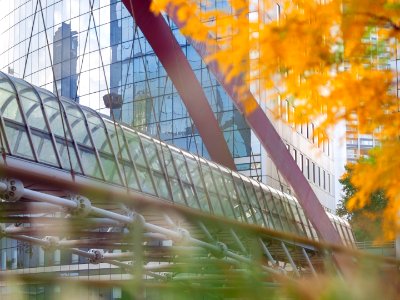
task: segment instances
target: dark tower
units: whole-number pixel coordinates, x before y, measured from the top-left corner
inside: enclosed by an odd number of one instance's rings
[[[77,81],[78,77],[77,73],[78,47],[78,36],[76,31],[71,31],[71,25],[63,22],[54,34],[53,55],[53,61],[57,88],[60,96],[62,96],[74,99],[79,103],[79,99],[77,96]],[[82,84],[88,84],[87,82]]]

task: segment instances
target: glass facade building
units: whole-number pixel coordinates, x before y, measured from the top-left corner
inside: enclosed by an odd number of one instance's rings
[[[139,29],[135,25],[134,20],[119,1],[67,1],[41,1],[43,6],[44,22],[39,7],[36,15],[36,1],[16,1],[10,4],[9,13],[3,19],[4,28],[8,28],[4,34],[8,34],[10,43],[2,52],[3,57],[2,66],[4,70],[42,87],[55,91],[51,61],[54,63],[55,80],[60,95],[74,99],[79,97],[79,102],[101,112],[110,114],[103,101],[103,97],[108,94],[117,95],[122,98],[122,106],[113,110],[114,118],[183,148],[207,157],[206,150],[187,111],[167,74]],[[247,157],[251,156],[250,131],[242,117],[234,108],[226,93],[219,85],[204,63],[175,26],[170,24],[171,28],[197,77],[218,120],[229,147],[234,157]],[[46,44],[46,38],[50,43],[51,59]],[[90,10],[89,2],[94,5]]]
[[[194,153],[209,158],[208,153],[179,95],[163,67],[129,13],[120,1],[112,0],[90,0],[86,1],[72,0],[47,0],[37,1],[29,0],[3,1],[4,10],[0,19],[1,32],[4,42],[0,49],[0,70],[24,79],[31,83],[70,98],[99,112],[108,115],[141,131]],[[165,18],[200,83],[218,122],[238,169],[245,174],[287,192],[291,190],[280,177],[278,172],[239,112],[234,107],[231,100],[194,49],[170,20]],[[313,187],[324,206],[331,210],[335,210],[333,183],[334,179],[332,147],[328,144],[319,145],[312,137],[312,123],[295,129],[285,124],[277,123],[277,129],[306,177]],[[223,7],[228,5],[225,1],[207,1],[207,5]],[[107,100],[112,100],[112,110],[108,109]],[[256,99],[262,99],[263,95],[256,95]]]

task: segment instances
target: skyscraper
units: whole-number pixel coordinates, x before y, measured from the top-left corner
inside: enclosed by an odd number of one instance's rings
[[[77,59],[78,39],[76,31],[71,31],[71,25],[67,23],[63,22],[54,35],[53,52],[54,75],[56,82],[56,86],[54,88],[55,91],[57,85],[60,95],[72,99],[76,99],[79,103],[79,98],[77,95],[77,82],[78,78],[77,69]]]

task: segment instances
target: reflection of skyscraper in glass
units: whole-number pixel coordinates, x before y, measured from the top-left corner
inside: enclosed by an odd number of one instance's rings
[[[135,97],[136,93],[133,76],[133,60],[132,62],[133,48],[132,50],[134,36],[133,31],[134,23],[132,18],[121,18],[123,7],[122,3],[118,1],[111,1],[109,8],[110,12],[110,33],[109,42],[111,50],[110,79],[109,85],[110,94],[123,100],[119,106],[114,106],[112,110],[112,116],[117,120],[122,120],[128,123],[132,123],[133,112],[134,106],[133,101]]]
[[[148,100],[149,96],[145,91],[139,91],[135,96],[133,104],[133,119],[131,124],[136,128],[137,128],[143,131],[148,131],[147,127],[148,123],[148,121],[151,117],[152,109]],[[152,133],[155,134],[157,133]]]
[[[71,25],[63,22],[59,28],[56,31],[54,35],[53,54],[53,59],[56,84],[60,96],[64,96],[73,99],[79,102],[79,98],[77,96],[77,81],[78,77],[77,72],[77,63],[78,57],[77,53],[78,43],[78,32],[74,31],[71,31]]]
[[[121,84],[121,80],[122,78],[120,69],[117,69],[121,66],[117,63],[118,61],[118,52],[120,47],[121,39],[121,29],[120,22],[117,16],[117,3],[110,3],[110,35],[111,57],[110,82],[110,93],[112,94],[119,95],[119,88],[118,88]],[[119,107],[115,108],[115,107],[111,109],[115,119],[120,120],[121,118],[121,108]]]

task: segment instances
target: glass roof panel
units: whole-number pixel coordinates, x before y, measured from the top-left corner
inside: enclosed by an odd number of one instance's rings
[[[162,146],[162,152],[163,152],[161,156],[162,156],[163,164],[166,169],[168,176],[171,177],[177,178],[177,174],[176,174],[174,165],[172,160],[173,160],[171,152],[174,150],[170,151],[171,148],[169,146],[163,145]]]
[[[198,163],[194,159],[190,158],[186,158],[186,161],[189,172],[189,175],[192,180],[192,182],[196,189],[199,188],[204,188],[200,172]]]
[[[36,128],[42,130],[48,131],[46,126],[45,119],[42,112],[39,100],[36,96],[36,99],[33,99],[35,95],[30,95],[33,97],[31,98],[27,98],[24,96],[20,96],[20,101],[22,105],[26,118],[28,125],[34,128]]]
[[[104,170],[104,174],[106,178],[107,181],[113,182],[118,184],[122,184],[121,180],[119,176],[117,164],[112,156],[105,154],[100,154],[100,159]]]
[[[128,146],[126,142],[125,135],[121,126],[117,126],[117,130],[120,143],[120,152],[118,153],[116,153],[118,159],[120,160],[122,159],[128,161],[130,160],[128,152]]]
[[[11,154],[28,158],[29,159],[34,160],[34,158],[27,134],[23,126],[19,126],[15,124],[11,124],[7,122],[5,130],[7,139],[10,147]]]
[[[149,171],[146,167],[140,166],[138,166],[137,169],[137,174],[139,179],[140,185],[142,188],[143,192],[148,193],[154,195],[156,194],[152,183]]]
[[[32,132],[32,141],[38,156],[39,161],[53,165],[59,167],[58,161],[57,158],[54,147],[49,135],[44,133],[38,132]]]
[[[15,91],[9,80],[7,76],[0,72],[0,89],[10,92],[15,94]]]
[[[125,135],[128,143],[129,145],[129,150],[131,154],[131,156],[136,165],[146,166],[146,165],[143,154],[141,150],[141,147],[139,138],[137,134],[133,131],[128,130],[130,131],[125,131]]]
[[[94,113],[87,110],[83,110],[85,114],[88,124],[90,130],[92,135],[94,144],[97,149],[101,151],[103,151],[107,153],[111,153],[110,145],[109,144],[104,126],[104,125],[102,121],[98,115]]]
[[[151,169],[159,171],[161,171],[161,168],[160,163],[158,159],[157,150],[155,145],[151,140],[145,139],[141,139],[142,141],[144,151],[148,162]]]
[[[80,146],[79,148],[81,161],[82,162],[84,174],[87,175],[101,179],[103,179],[100,171],[96,156],[93,150],[85,147]]]
[[[107,120],[105,120],[105,124],[108,132],[109,140],[110,138],[112,148],[115,154],[119,153],[121,148],[123,144],[123,136],[117,132],[119,134],[117,135],[115,130],[116,128],[116,126],[111,122]],[[105,147],[104,145],[101,147]]]
[[[68,143],[68,149],[65,140],[57,139],[56,139],[57,148],[60,155],[61,164],[63,169],[70,170],[71,166],[74,171],[78,173],[82,173],[82,171],[80,168],[76,152],[74,147],[73,147],[71,142]]]
[[[82,114],[78,108],[75,103],[61,99],[62,102],[65,108],[66,113],[69,124],[71,128],[73,137],[76,142],[83,144],[87,146],[92,147],[87,129],[85,125],[84,118]]]
[[[67,125],[67,123],[63,115],[64,123],[61,117],[60,110],[61,103],[59,103],[57,99],[53,96],[49,95],[39,92],[43,102],[45,111],[49,121],[49,125],[53,134],[59,137],[63,138],[67,137],[70,141],[71,137]]]
[[[28,98],[34,98],[35,96],[34,94],[35,92],[33,87],[25,81],[15,77],[10,76],[10,78],[16,89],[19,96],[24,96]]]
[[[138,185],[134,170],[133,165],[127,162],[127,163],[124,162],[123,166],[123,170],[125,173],[127,183],[128,187],[129,187],[135,190],[140,190],[139,185]]]
[[[0,110],[2,117],[10,119],[20,123],[23,123],[21,113],[20,114],[18,103],[15,95],[16,94],[0,88]]]

